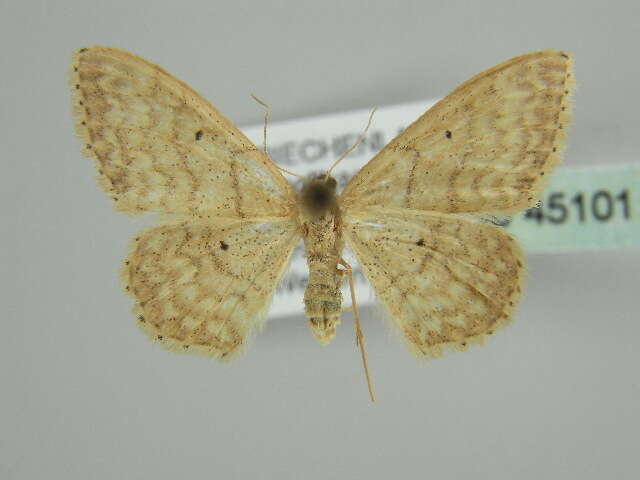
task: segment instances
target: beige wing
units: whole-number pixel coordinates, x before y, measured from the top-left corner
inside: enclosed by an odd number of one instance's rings
[[[464,83],[435,105],[393,140],[358,173],[351,180],[342,193],[342,205],[347,209],[359,209],[375,205],[454,213],[470,212],[513,213],[535,205],[547,176],[559,159],[564,145],[565,130],[569,119],[569,97],[573,83],[571,57],[564,52],[549,50],[517,57],[477,75]]]
[[[126,291],[137,301],[134,310],[141,328],[149,336],[169,349],[202,354],[228,360],[245,344],[248,336],[260,326],[279,279],[287,266],[294,247],[300,238],[295,223],[287,220],[271,219],[274,221],[254,222],[240,221],[219,223],[214,225],[180,223],[148,229],[132,241],[131,250],[122,271],[122,278]]]
[[[345,237],[391,319],[403,336],[410,349],[420,356],[440,356],[443,347],[465,350],[468,344],[482,341],[483,337],[508,322],[520,293],[523,271],[520,249],[511,237],[496,227],[460,216],[413,210],[374,207],[346,216]]]
[[[113,48],[91,47],[76,51],[72,61],[71,83],[77,132],[85,144],[84,152],[96,161],[101,186],[113,200],[116,209],[132,214],[151,212],[187,215],[200,218],[221,217],[240,218],[290,216],[294,195],[289,185],[269,158],[249,141],[235,126],[193,90],[159,67],[133,54]]]

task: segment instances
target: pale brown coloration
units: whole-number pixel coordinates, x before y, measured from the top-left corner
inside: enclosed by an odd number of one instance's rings
[[[85,145],[84,153],[96,160],[100,184],[113,200],[115,209],[132,214],[152,212],[193,217],[204,220],[219,218],[251,218],[276,217],[291,218],[295,211],[295,194],[271,160],[245,137],[235,126],[195,92],[160,68],[135,55],[117,49],[93,47],[79,50],[74,57],[71,78],[76,128]]]
[[[276,220],[269,222],[224,221],[196,224],[187,222],[150,228],[132,241],[130,253],[122,270],[122,279],[126,289],[137,301],[135,312],[142,330],[155,340],[160,340],[169,348],[226,358],[238,352],[249,334],[260,327],[275,286],[287,265],[292,251],[299,239],[296,224],[287,220]]]
[[[463,350],[468,344],[480,342],[484,334],[494,331],[508,322],[519,296],[523,269],[521,252],[514,240],[496,227],[452,215],[414,210],[373,207],[346,218],[345,238],[359,260],[366,275],[386,308],[393,323],[403,335],[413,353],[428,356],[439,356],[444,346]]]
[[[565,129],[569,119],[569,95],[573,82],[570,56],[559,51],[544,51],[516,57],[473,77],[436,104],[387,145],[346,186],[341,197],[341,207],[344,211],[377,205],[447,213],[488,212],[511,214],[535,205],[543,186],[544,175],[549,173],[558,161],[564,146]]]
[[[138,237],[122,270],[122,277],[126,291],[137,301],[134,310],[143,331],[167,348],[228,359],[239,351],[248,336],[259,328],[278,281],[299,238],[295,193],[270,159],[213,107],[187,86],[160,68],[133,54],[112,48],[92,47],[76,51],[73,59],[71,77],[76,129],[85,146],[84,153],[95,159],[101,186],[113,200],[116,209],[132,214],[155,212],[162,214],[160,221],[168,225],[147,230]]]
[[[438,356],[445,347],[464,350],[508,322],[519,297],[524,269],[520,250],[509,234],[480,220],[486,214],[512,214],[536,203],[545,177],[559,160],[569,115],[569,94],[572,86],[571,59],[566,53],[550,50],[517,57],[480,74],[461,85],[400,134],[351,179],[340,196],[335,195],[335,181],[329,174],[307,181],[302,193],[296,194],[267,155],[258,148],[198,94],[160,68],[135,55],[111,48],[93,47],[75,52],[71,76],[76,127],[85,145],[85,153],[96,160],[101,185],[112,198],[117,209],[132,214],[159,212],[164,225],[144,231],[133,243],[121,275],[128,293],[136,300],[135,311],[141,328],[152,338],[173,349],[230,358],[257,328],[296,243],[303,238],[310,272],[305,298],[305,309],[315,336],[324,344],[332,339],[342,311],[340,290],[345,274],[342,252],[345,241],[354,252],[393,322],[413,353],[423,357]],[[358,345],[362,347],[362,335],[356,323]]]
[[[312,332],[321,344],[328,344],[335,336],[337,326],[340,322],[342,307],[342,295],[340,290],[343,282],[342,273],[337,267],[341,260],[344,243],[342,237],[343,231],[341,214],[336,200],[335,191],[337,184],[335,179],[325,174],[307,183],[302,191],[299,223],[302,230],[309,271],[309,277],[304,297],[305,311],[309,319]]]
[[[411,351],[423,357],[440,356],[444,347],[465,350],[470,343],[478,343],[509,321],[520,293],[524,270],[523,260],[518,246],[504,231],[476,220],[490,214],[511,214],[535,205],[543,188],[545,177],[560,159],[569,117],[569,97],[573,83],[571,57],[563,52],[550,50],[519,56],[473,77],[435,105],[393,140],[349,181],[339,200],[345,219],[345,239],[360,263],[394,325],[399,329]]]

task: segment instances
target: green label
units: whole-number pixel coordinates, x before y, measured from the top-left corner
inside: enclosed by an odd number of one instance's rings
[[[631,247],[640,247],[640,165],[628,164],[608,166],[559,168],[553,175],[542,197],[540,207],[532,208],[505,222],[505,229],[518,238],[528,252],[539,253],[574,250]]]

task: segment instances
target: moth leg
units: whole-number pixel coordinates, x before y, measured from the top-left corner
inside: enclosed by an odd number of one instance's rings
[[[350,307],[344,307],[343,310],[351,310],[354,315],[354,322],[356,343],[360,350],[361,356],[371,402],[375,402],[375,398],[372,387],[366,356],[363,333],[362,333],[359,313],[357,308],[355,290],[352,269],[350,265],[342,258],[338,263],[345,269],[338,269],[339,275],[347,277],[349,285],[352,303]]]

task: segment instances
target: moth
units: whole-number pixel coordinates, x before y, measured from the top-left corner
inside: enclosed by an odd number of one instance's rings
[[[341,287],[346,278],[352,282],[350,266],[342,259],[345,246],[351,248],[391,321],[412,352],[420,357],[437,357],[446,349],[466,350],[509,322],[520,294],[524,269],[522,252],[512,237],[486,219],[492,216],[511,215],[536,205],[545,181],[561,157],[569,115],[569,99],[573,82],[571,56],[562,51],[548,50],[518,56],[472,77],[427,111],[372,158],[339,193],[331,170],[306,181],[300,192],[295,191],[269,156],[196,92],[159,67],[134,54],[113,48],[91,47],[75,51],[70,75],[75,125],[86,155],[95,160],[99,183],[117,210],[133,215],[158,213],[158,224],[135,236],[121,271],[124,288],[135,301],[134,312],[141,330],[168,349],[206,355],[225,360],[233,358],[263,323],[270,300],[296,246],[302,240],[310,273],[303,302],[313,335],[324,345],[334,337],[343,311]],[[359,316],[355,307],[357,337],[366,367]]]

